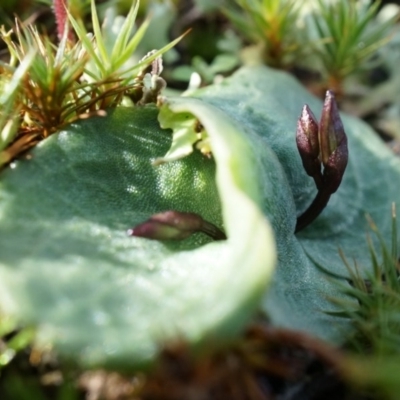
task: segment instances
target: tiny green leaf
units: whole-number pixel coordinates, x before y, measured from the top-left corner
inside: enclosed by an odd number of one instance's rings
[[[199,140],[198,133],[195,129],[198,122],[195,117],[188,113],[182,113],[178,115],[171,113],[167,107],[162,107],[159,116],[160,126],[165,129],[173,129],[173,139],[171,147],[163,157],[159,157],[153,162],[157,165],[163,163],[180,159],[192,153],[194,143]]]
[[[125,19],[123,24],[117,37],[111,54],[111,59],[115,59],[115,58],[120,56],[124,52],[125,52],[128,45],[129,38],[133,30],[140,2],[137,0],[134,7],[131,7],[128,14]],[[139,29],[143,28],[143,26],[146,31],[146,24],[142,24]]]

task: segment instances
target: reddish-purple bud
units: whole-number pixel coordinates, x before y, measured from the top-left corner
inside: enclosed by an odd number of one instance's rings
[[[319,127],[319,137],[321,156],[321,160],[324,165],[328,162],[329,157],[339,148],[347,150],[347,139],[337,106],[333,92],[327,90]]]
[[[133,236],[142,237],[155,240],[181,240],[186,238],[196,232],[202,232],[217,240],[227,239],[225,235],[218,227],[206,221],[200,216],[194,213],[173,211],[171,210],[151,216],[148,220],[127,231],[128,235]]]
[[[150,219],[141,224],[140,224],[133,228],[128,230],[127,233],[129,236],[133,236],[146,238],[156,240],[181,240],[188,237],[193,233],[190,231],[182,231],[178,229],[165,224],[154,221]]]
[[[348,152],[347,139],[334,96],[332,92],[327,91],[320,122],[319,129],[320,150],[321,152],[320,157],[324,167],[323,177],[324,185],[332,194],[337,190],[340,184],[346,168],[348,160]]]
[[[321,163],[319,159],[319,154],[320,152],[319,145],[318,124],[316,119],[308,105],[303,106],[302,113],[297,123],[296,140],[298,150],[301,157],[304,169],[308,175],[314,178],[318,188],[321,178]]]

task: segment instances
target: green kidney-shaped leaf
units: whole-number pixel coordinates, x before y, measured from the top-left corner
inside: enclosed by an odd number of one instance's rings
[[[342,341],[345,337],[347,327],[344,321],[325,312],[336,310],[331,300],[343,296],[338,289],[338,283],[321,271],[329,270],[332,275],[348,276],[348,272],[339,255],[340,248],[349,259],[355,259],[360,266],[370,267],[371,263],[366,240],[367,225],[366,214],[370,215],[387,241],[391,240],[391,207],[393,202],[400,206],[400,194],[395,183],[400,181],[400,162],[366,124],[354,118],[342,116],[349,143],[349,162],[342,185],[317,220],[300,233],[294,234],[297,216],[311,203],[316,193],[314,182],[304,171],[296,145],[295,136],[297,120],[304,104],[308,104],[317,116],[321,114],[322,103],[305,90],[294,78],[284,73],[263,67],[252,68],[244,68],[228,79],[191,94],[198,99],[181,98],[166,102],[173,112],[194,114],[207,129],[207,122],[200,113],[198,105],[203,103],[217,107],[246,135],[253,159],[258,159],[255,180],[262,196],[263,210],[274,228],[278,252],[278,264],[271,287],[266,294],[261,306],[273,324],[290,328],[304,330],[329,340]]]
[[[214,123],[208,125],[215,161],[196,153],[182,160],[154,167],[152,162],[166,153],[171,144],[171,133],[158,127],[156,108],[118,109],[109,112],[106,118],[95,118],[74,124],[39,144],[29,158],[17,161],[2,173],[0,189],[0,306],[3,312],[15,316],[22,322],[37,325],[39,344],[53,344],[60,353],[87,366],[103,365],[114,366],[144,365],[154,359],[159,347],[168,341],[184,338],[196,346],[207,338],[214,341],[225,340],[238,333],[256,308],[264,291],[274,264],[275,250],[271,230],[259,207],[259,193],[252,183],[246,183],[254,168],[248,156],[249,150],[244,135],[219,111],[208,105],[204,116]],[[194,212],[226,230],[229,240],[214,242],[199,233],[181,242],[168,241],[162,242],[127,236],[126,230],[149,218],[152,214],[169,209]]]
[[[275,165],[267,170],[260,166],[257,179],[264,197],[263,209],[273,226],[277,242],[278,254],[278,264],[271,287],[264,299],[263,308],[275,325],[305,330],[331,340],[343,340],[344,328],[339,319],[324,314],[333,307],[329,297],[338,298],[337,284],[320,271],[319,266],[341,276],[348,276],[348,272],[337,250],[341,249],[349,260],[355,259],[361,268],[371,267],[366,238],[368,228],[365,216],[369,214],[388,243],[391,239],[391,207],[393,202],[400,208],[400,192],[397,187],[400,180],[400,162],[369,127],[360,120],[342,115],[349,142],[349,161],[342,185],[317,220],[297,235],[293,235],[296,218],[312,201],[316,193],[314,182],[304,171],[295,141],[296,123],[304,104],[308,104],[317,117],[321,113],[322,103],[308,92],[292,77],[285,73],[263,67],[243,69],[221,83],[201,90],[192,95],[221,109],[238,128],[246,132],[253,151],[253,157],[261,159],[271,150],[270,163]]]

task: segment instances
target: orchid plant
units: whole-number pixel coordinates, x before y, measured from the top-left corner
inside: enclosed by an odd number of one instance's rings
[[[388,221],[388,209],[400,206],[398,187],[386,183],[400,180],[400,162],[365,122],[339,112],[333,91],[327,91],[323,103],[288,73],[260,65],[243,67],[219,82],[178,95],[166,91],[167,79],[163,78],[163,53],[179,42],[180,37],[160,49],[148,49],[135,63],[130,56],[144,37],[149,21],[136,26],[139,3],[135,1],[115,37],[110,20],[101,25],[95,3],[91,1],[92,32],[60,2],[55,2],[59,41],[58,46],[34,27],[16,23],[14,31],[0,30],[10,56],[0,69],[0,157],[2,169],[0,183],[0,332],[0,367],[9,365],[19,350],[30,343],[37,360],[50,348],[61,362],[83,369],[103,368],[120,371],[153,371],[163,348],[184,341],[191,354],[207,353],[211,349],[227,349],[241,339],[249,324],[261,320],[262,328],[253,337],[273,338],[270,328],[294,340],[285,330],[300,331],[317,338],[315,350],[323,340],[327,347],[342,345],[361,333],[370,334],[365,318],[375,310],[373,306],[383,291],[397,299],[398,220]],[[360,272],[352,273],[347,259],[355,259]],[[373,332],[389,329],[398,324],[376,325]],[[375,236],[364,241],[373,219]],[[283,9],[292,17],[298,18],[297,10]],[[349,364],[334,361],[342,372]],[[393,246],[389,253],[384,244],[391,238]],[[372,259],[374,282],[367,266]],[[282,7],[293,3],[282,0]]]

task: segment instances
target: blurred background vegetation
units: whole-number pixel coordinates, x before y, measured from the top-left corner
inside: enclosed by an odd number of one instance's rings
[[[209,84],[231,73],[242,65],[262,63],[291,72],[297,77],[314,93],[322,98],[327,87],[335,91],[342,109],[367,120],[386,138],[398,138],[400,129],[400,73],[397,67],[400,55],[399,9],[396,1],[379,1],[357,0],[342,1],[330,0],[306,0],[301,2],[290,0],[141,0],[137,27],[149,16],[150,25],[134,56],[138,59],[152,49],[159,49],[189,29],[190,33],[173,49],[164,55],[164,77],[170,89],[182,91],[190,87]],[[26,24],[33,23],[57,43],[56,26],[50,0],[3,0],[0,5],[0,23],[9,28],[13,27],[15,15]],[[101,21],[105,18],[112,21],[128,12],[132,2],[127,0],[109,1],[95,1]],[[69,0],[69,8],[73,17],[84,22],[90,31],[90,1]],[[0,42],[0,59],[6,60],[9,56],[4,43]]]

